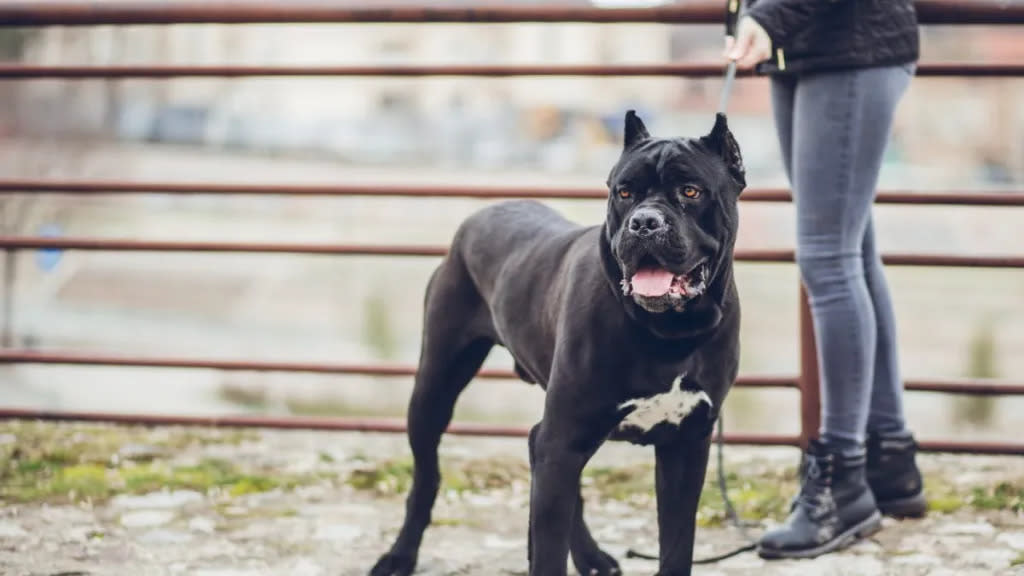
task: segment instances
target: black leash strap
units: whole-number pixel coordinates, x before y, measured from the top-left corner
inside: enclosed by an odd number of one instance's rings
[[[739,20],[742,14],[743,4],[742,0],[727,0],[727,5],[725,21],[725,36],[735,38]],[[725,115],[727,110],[736,74],[736,61],[730,60],[727,65],[724,77],[724,82],[720,98],[718,113]]]

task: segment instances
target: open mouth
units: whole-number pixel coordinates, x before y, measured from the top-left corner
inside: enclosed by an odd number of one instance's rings
[[[652,257],[648,256],[641,260],[634,273],[627,279],[622,279],[622,290],[625,295],[647,299],[656,299],[667,298],[673,301],[689,300],[703,294],[707,288],[708,268],[706,260],[699,263],[683,274],[675,274],[665,268]]]

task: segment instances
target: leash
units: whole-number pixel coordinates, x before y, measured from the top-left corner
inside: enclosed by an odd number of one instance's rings
[[[740,533],[746,544],[724,553],[715,556],[694,560],[691,564],[698,565],[712,564],[757,549],[757,541],[745,529],[757,525],[743,521],[739,516],[729,497],[724,464],[724,419],[721,411],[716,424],[717,481],[727,516],[732,524]],[[727,65],[719,104],[718,113],[725,115],[736,75],[736,61],[730,60]],[[742,13],[743,0],[728,0],[725,24],[726,35],[734,38],[739,19]],[[629,558],[652,560],[659,561],[659,556],[628,549],[625,556]]]
[[[727,110],[736,74],[736,70],[737,66],[735,60],[729,60],[727,65],[718,109],[718,113],[725,115]],[[726,37],[736,38],[736,31],[743,7],[743,0],[728,0],[725,23]]]

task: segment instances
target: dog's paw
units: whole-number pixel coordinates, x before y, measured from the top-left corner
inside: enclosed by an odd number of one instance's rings
[[[618,563],[612,556],[601,550],[596,548],[579,558],[574,558],[574,563],[580,576],[620,576],[622,573]]]
[[[381,557],[370,571],[369,576],[409,576],[413,574],[416,564],[416,558],[413,556],[393,552],[389,552]]]

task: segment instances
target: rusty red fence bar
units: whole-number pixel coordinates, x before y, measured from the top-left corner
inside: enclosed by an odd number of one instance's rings
[[[251,427],[278,429],[402,433],[406,429],[404,421],[392,419],[336,418],[316,417],[282,417],[239,415],[207,416],[188,416],[156,414],[67,411],[1,408],[0,419],[93,422],[112,423],[130,425],[164,426]],[[979,442],[960,442],[940,440],[919,442],[922,451],[976,454],[1001,454],[1024,455],[1024,444],[1010,444]],[[526,437],[529,428],[518,426],[498,426],[466,422],[453,422],[447,430],[448,434],[468,436],[507,437]],[[772,446],[799,446],[800,437],[788,435],[740,434],[725,434],[724,441],[729,444]]]
[[[50,351],[43,352],[30,350],[0,349],[0,363],[136,367],[146,367],[192,369],[209,369],[233,371],[284,372],[342,375],[358,375],[388,377],[409,377],[416,374],[415,366],[392,364],[354,364],[234,360],[157,357],[138,357],[80,352]],[[755,388],[798,388],[797,378],[793,376],[777,376],[759,375],[738,377],[737,386]],[[481,370],[476,378],[496,380],[519,380],[518,376],[511,370]]]
[[[435,185],[365,184],[271,184],[166,182],[0,179],[0,193],[66,194],[75,195],[114,195],[144,193],[178,195],[225,195],[343,197],[349,196],[501,199],[510,198],[584,200],[606,200],[608,191],[590,187],[525,187],[497,186],[486,184]],[[926,191],[893,190],[879,192],[875,202],[882,204],[999,206],[1024,206],[1024,190],[1001,192],[985,192],[966,190]],[[758,188],[745,190],[740,199],[747,202],[792,202],[790,190],[779,188]]]
[[[438,257],[447,254],[447,247],[436,245],[405,245],[290,243],[132,240],[116,239],[0,236],[0,249],[45,249],[99,251],[177,252],[235,253],[327,255],[420,257]],[[1024,268],[1024,256],[962,256],[938,254],[889,254],[882,257],[886,264],[905,266],[966,267],[995,268]],[[794,262],[793,250],[744,250],[735,252],[736,261],[757,262]]]
[[[187,369],[208,369],[232,371],[280,372],[391,377],[412,377],[416,371],[415,366],[392,364],[355,364],[235,360],[158,357],[144,357],[104,354],[88,352],[46,351],[8,349],[0,351],[0,363],[59,365],[145,367]],[[912,380],[905,382],[906,390],[987,396],[1024,395],[1024,383],[987,379],[940,379]],[[746,388],[799,388],[798,376],[762,375],[743,375],[738,378],[736,386]],[[511,370],[481,370],[476,378],[492,380],[518,380],[518,376]]]
[[[603,8],[575,5],[491,6],[454,6],[439,2],[416,5],[408,2],[381,2],[381,6],[355,6],[308,0],[269,1],[265,0],[236,0],[229,3],[198,0],[181,0],[170,2],[117,1],[93,2],[46,0],[23,0],[0,5],[0,26],[88,25],[213,23],[228,24],[263,23],[484,23],[548,22],[703,24],[720,24],[723,18],[724,3],[720,1],[689,2],[685,4],[642,8]],[[918,0],[915,4],[921,24],[1024,24],[1024,8],[1021,4],[996,1],[964,3],[951,0]]]
[[[390,419],[308,417],[283,417],[236,415],[212,416],[187,416],[156,414],[138,414],[41,410],[0,408],[0,419],[30,419],[60,421],[85,421],[148,425],[171,425],[229,427],[256,427],[265,428],[400,433],[406,429],[404,420]],[[453,422],[446,431],[450,434],[472,436],[526,437],[530,428],[518,426],[499,426],[466,422]],[[731,444],[796,446],[799,439],[793,436],[772,435],[727,434],[724,439]]]
[[[721,76],[725,66],[715,63],[661,63],[657,64],[574,64],[560,65],[538,64],[496,65],[456,64],[408,65],[118,65],[40,65],[0,64],[0,79],[83,79],[176,78],[307,77],[456,77],[585,76],[646,77],[659,76],[701,78]],[[931,77],[1015,77],[1024,75],[1024,64],[1016,63],[983,64],[937,63],[922,63],[917,68],[916,75]],[[738,72],[739,77],[753,77],[750,70]]]

